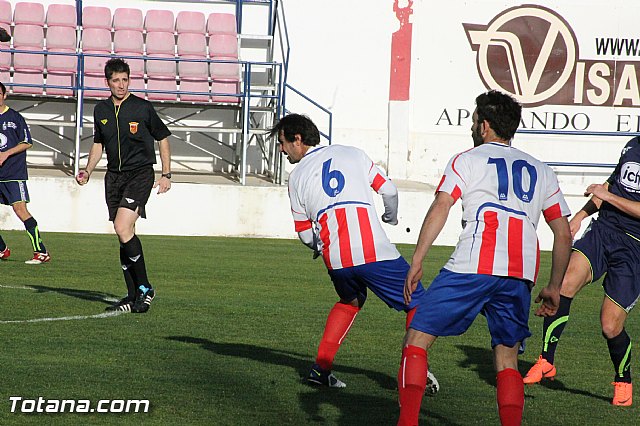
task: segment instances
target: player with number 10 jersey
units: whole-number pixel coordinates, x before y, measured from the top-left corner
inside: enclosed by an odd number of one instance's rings
[[[570,214],[554,172],[546,164],[515,148],[501,143],[486,143],[455,156],[449,161],[437,190],[448,193],[457,201],[463,193],[469,196],[462,197],[463,219],[463,229],[455,251],[444,268],[456,273],[472,273],[511,277],[536,282],[539,264],[539,247],[536,230],[541,211],[547,222]]]

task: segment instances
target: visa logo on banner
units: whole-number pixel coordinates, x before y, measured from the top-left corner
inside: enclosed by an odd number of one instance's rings
[[[510,93],[525,106],[552,105],[567,105],[640,107],[640,90],[638,80],[640,73],[640,61],[600,60],[587,60],[579,58],[579,43],[572,28],[566,20],[554,11],[539,5],[523,5],[502,11],[487,24],[462,23],[472,49],[476,54],[476,62],[479,75],[487,89],[493,89]],[[597,54],[635,54],[631,48],[640,42],[633,39],[627,40],[596,38]],[[617,45],[628,47],[618,49]]]

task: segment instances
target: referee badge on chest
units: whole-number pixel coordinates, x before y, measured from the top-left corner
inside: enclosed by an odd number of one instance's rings
[[[130,129],[130,133],[132,134],[136,134],[138,130],[138,122],[129,122]]]

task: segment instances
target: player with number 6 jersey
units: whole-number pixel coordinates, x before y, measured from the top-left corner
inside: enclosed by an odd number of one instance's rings
[[[407,325],[412,317],[418,302],[405,304],[403,295],[404,281],[409,266],[385,234],[374,207],[373,190],[382,197],[385,209],[381,220],[392,225],[397,225],[398,192],[396,187],[380,168],[359,148],[337,145],[319,146],[320,136],[316,125],[306,116],[292,114],[282,118],[272,130],[272,136],[278,136],[281,151],[295,167],[289,177],[289,195],[295,228],[302,242],[314,251],[314,257],[322,255],[335,289],[340,299],[330,311],[315,362],[307,378],[308,383],[333,387],[346,387],[331,372],[335,355],[367,298],[367,289],[371,291],[393,309],[407,312]],[[426,388],[428,393],[436,393],[439,384],[432,374],[428,379],[425,372],[425,380],[432,383]],[[424,292],[420,284],[417,293]]]
[[[380,261],[397,259],[400,255],[395,246],[390,242],[377,218],[372,189],[380,194],[385,201],[386,215],[390,218],[396,218],[397,200],[397,192],[393,184],[362,150],[347,146],[334,145],[312,147],[289,176],[289,192],[292,211],[297,233],[314,228],[319,239],[317,248],[321,253],[327,268],[331,270],[345,268]]]

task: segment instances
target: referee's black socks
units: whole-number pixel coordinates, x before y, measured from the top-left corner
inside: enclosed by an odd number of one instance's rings
[[[120,248],[119,252],[120,256],[120,261],[123,272],[124,277],[128,292],[127,297],[132,300],[135,300],[136,296],[136,286],[131,267],[132,263],[125,253],[124,244],[120,242]]]
[[[0,235],[0,251],[4,251],[7,247],[5,242],[4,241]]]
[[[122,248],[129,264],[128,268],[132,275],[136,286],[143,285],[150,288],[146,270],[143,252],[141,243],[136,234],[127,242],[122,244]]]
[[[47,251],[42,241],[37,222],[32,216],[23,222],[26,230],[30,238],[34,252],[47,253]]]

